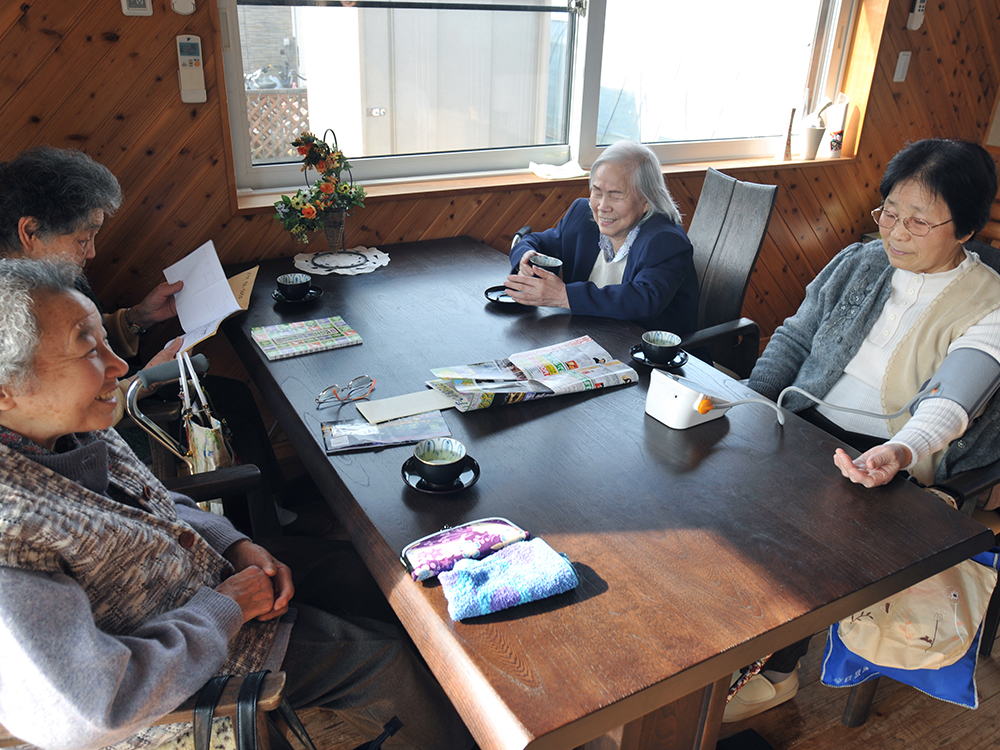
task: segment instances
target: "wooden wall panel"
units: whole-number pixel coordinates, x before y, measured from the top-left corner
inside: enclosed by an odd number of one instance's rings
[[[22,149],[40,143],[82,148],[116,173],[127,196],[124,206],[99,235],[98,255],[89,271],[95,289],[111,304],[135,302],[162,277],[160,269],[211,238],[225,263],[276,257],[324,247],[322,238],[307,246],[295,245],[267,212],[235,216],[229,204],[224,95],[219,91],[216,8],[213,0],[203,0],[191,17],[173,13],[167,0],[155,0],[153,17],[124,17],[115,0],[28,0],[0,5],[0,120],[4,128],[0,159],[8,159]],[[1000,4],[995,0],[943,0],[928,6],[922,30],[906,31],[908,0],[867,0],[870,8],[888,7],[884,22],[874,10],[859,29],[876,60],[875,76],[858,106],[867,106],[867,118],[857,144],[857,159],[833,164],[798,164],[726,170],[736,177],[780,186],[774,218],[748,292],[745,313],[757,319],[766,335],[799,305],[809,280],[840,248],[875,226],[867,213],[879,203],[878,184],[885,162],[907,141],[935,135],[984,140],[1000,87]],[[347,244],[385,245],[405,241],[467,234],[505,252],[513,232],[526,222],[539,230],[553,225],[574,199],[587,195],[580,180],[465,192],[448,197],[433,195],[373,199],[348,220]],[[178,97],[174,37],[185,32],[203,37],[208,101],[199,105],[182,104]],[[669,174],[668,183],[687,221],[692,216],[704,176],[701,170]],[[897,53],[903,49],[914,52],[906,82],[892,82]],[[1000,203],[985,237],[1000,242]],[[855,86],[859,69],[848,73]]]

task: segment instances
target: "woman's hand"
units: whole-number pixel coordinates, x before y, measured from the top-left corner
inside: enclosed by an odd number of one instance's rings
[[[221,587],[247,571],[260,571],[267,583],[269,608],[249,616],[244,608],[245,621],[255,616],[264,621],[279,617],[287,612],[289,603],[294,593],[291,571],[288,566],[274,558],[266,549],[246,539],[237,542],[229,547],[224,555],[238,572],[222,583],[217,589],[221,591]],[[241,601],[234,596],[238,603]]]
[[[256,617],[262,620],[271,619],[275,604],[274,591],[270,578],[264,571],[257,567],[249,567],[234,574],[219,584],[215,590],[233,599],[239,606],[245,623]]]
[[[129,316],[133,322],[141,328],[146,329],[155,323],[175,317],[177,313],[174,295],[182,289],[183,285],[182,280],[171,284],[164,282],[155,287],[141,303],[129,309]]]
[[[509,275],[505,285],[507,294],[513,299],[519,303],[530,306],[542,306],[569,309],[569,304],[564,282],[557,275],[543,269],[536,268],[529,265],[528,258],[536,253],[529,251],[521,258],[517,274]]]
[[[519,262],[518,269],[518,275],[534,276],[533,269],[529,262],[530,258],[540,253],[534,250],[527,250],[522,256]]]
[[[901,444],[891,442],[870,449],[853,461],[844,450],[837,448],[834,457],[834,462],[844,476],[854,482],[870,488],[887,484],[902,468],[909,465],[912,459],[910,450]]]

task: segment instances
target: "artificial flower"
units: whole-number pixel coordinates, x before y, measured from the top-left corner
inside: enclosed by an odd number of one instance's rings
[[[312,133],[304,132],[290,144],[303,157],[301,171],[317,170],[321,176],[314,183],[290,196],[286,195],[274,204],[277,212],[275,216],[297,241],[307,243],[309,232],[322,230],[327,222],[341,215],[354,206],[363,207],[366,193],[363,187],[354,183],[350,176],[350,164],[337,146],[335,134],[333,147]],[[341,176],[344,170],[348,170],[348,179],[344,180]]]

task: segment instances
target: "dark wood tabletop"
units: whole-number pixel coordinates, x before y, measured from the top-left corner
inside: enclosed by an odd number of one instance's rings
[[[392,261],[368,275],[312,277],[325,294],[311,304],[278,304],[271,297],[276,276],[294,270],[290,258],[262,264],[248,313],[226,321],[224,328],[240,357],[426,660],[483,749],[573,748],[617,726],[627,725],[622,746],[714,747],[724,698],[718,694],[733,670],[993,545],[991,532],[903,480],[871,491],[844,481],[831,459],[839,442],[791,414],[783,428],[764,405],[736,406],[720,419],[683,431],[672,430],[643,413],[650,368],[634,362],[639,384],[461,414],[447,409],[445,421],[482,467],[479,483],[455,495],[426,495],[404,485],[400,471],[411,447],[326,456],[320,422],[356,415],[354,405],[317,410],[314,399],[322,388],[364,374],[377,378],[374,400],[422,390],[432,367],[480,362],[587,334],[624,362],[643,331],[631,323],[487,302],[483,290],[504,280],[507,257],[473,240],[462,238],[382,247]],[[581,582],[573,592],[465,622],[451,622],[438,582],[413,583],[397,558],[406,543],[447,526],[491,516],[507,517],[571,558]],[[340,314],[364,338],[361,345],[269,363],[249,337],[250,327]],[[681,373],[736,398],[749,394],[743,386],[693,358]]]

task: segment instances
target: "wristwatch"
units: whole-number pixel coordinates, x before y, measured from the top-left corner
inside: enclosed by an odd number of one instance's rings
[[[135,323],[133,321],[130,315],[130,308],[126,308],[123,314],[123,320],[126,325],[127,329],[132,336],[137,336],[146,331]]]

